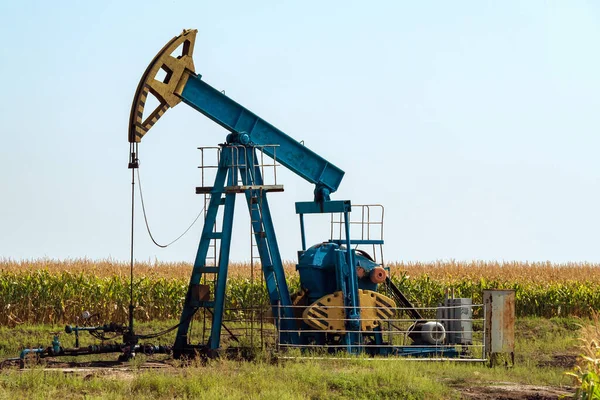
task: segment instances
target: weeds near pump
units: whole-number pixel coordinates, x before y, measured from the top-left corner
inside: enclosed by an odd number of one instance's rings
[[[580,357],[579,365],[575,367],[574,371],[567,374],[573,377],[577,385],[577,389],[574,398],[584,400],[596,400],[600,399],[600,313],[593,311],[591,324],[582,327],[580,333],[582,355]]]

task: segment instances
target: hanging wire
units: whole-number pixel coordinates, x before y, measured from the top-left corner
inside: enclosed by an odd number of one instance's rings
[[[140,175],[139,168],[137,170],[138,184],[141,203],[145,224],[149,235],[153,243],[157,246],[161,248],[165,248],[171,245],[181,239],[195,224],[202,215],[206,207],[206,203],[205,205],[185,231],[176,238],[170,242],[164,245],[157,242],[154,238],[150,229],[145,207],[143,195]]]
[[[182,238],[193,226],[204,212],[206,203],[200,212],[186,230],[174,240],[165,245],[161,245],[154,240],[149,225],[144,203],[139,170],[139,160],[137,157],[138,148],[137,143],[132,143],[130,146],[131,163],[132,167],[131,211],[131,244],[130,253],[131,257],[130,274],[130,284],[129,325],[130,333],[133,333],[133,314],[134,306],[133,302],[134,256],[134,244],[135,188],[135,170],[137,174],[139,191],[143,214],[148,233],[154,244],[162,248],[167,247]],[[182,324],[181,320],[177,325],[162,331],[145,335],[137,335],[137,339],[147,339],[156,338],[164,335],[178,328]],[[111,340],[119,336],[107,337],[100,333],[91,331],[91,335],[101,340]]]

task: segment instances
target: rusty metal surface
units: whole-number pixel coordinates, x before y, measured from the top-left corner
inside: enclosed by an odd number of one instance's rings
[[[210,299],[210,289],[209,285],[197,284],[199,285],[193,285],[191,289],[192,291],[191,295],[193,300],[198,301],[209,301]]]
[[[515,343],[515,290],[484,290],[483,296],[485,311],[485,352],[488,356],[499,353],[514,353]]]

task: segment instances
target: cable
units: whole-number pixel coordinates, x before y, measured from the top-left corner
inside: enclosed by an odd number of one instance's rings
[[[132,201],[131,208],[132,212],[131,221],[131,262],[130,303],[130,334],[133,334],[133,277],[134,255],[134,235],[133,231],[134,225],[135,172],[133,170],[137,171],[138,184],[141,203],[145,224],[149,235],[153,243],[158,247],[165,248],[176,242],[184,236],[195,224],[206,209],[206,204],[185,231],[174,240],[165,245],[159,244],[154,238],[150,229],[145,207],[139,169],[139,160],[137,157],[137,144],[131,144],[130,148],[132,161],[131,165],[135,165],[132,169],[132,193],[131,197]],[[156,338],[164,335],[178,328],[183,323],[181,322],[176,325],[163,331],[145,335],[135,335],[140,339],[147,339]],[[92,336],[105,340],[110,340],[114,337],[107,338],[102,334],[95,335],[92,331]],[[189,317],[191,319],[197,310]]]
[[[178,324],[170,328],[166,329],[166,330],[151,334],[143,335],[138,335],[138,338],[143,339],[149,339],[156,338],[160,336],[162,336],[178,328],[181,324],[182,323],[178,323]]]
[[[121,333],[116,333],[115,335],[108,337],[104,335],[105,334],[99,332],[89,331],[90,335],[102,341],[109,341],[115,339],[120,336],[123,334]]]
[[[182,323],[192,319],[197,309],[196,309],[189,317],[186,321],[182,321],[175,325],[165,330],[154,333],[143,335],[138,335],[138,338],[143,339],[149,339],[156,338],[160,336],[162,336],[178,328]]]
[[[140,196],[142,209],[146,227],[149,235],[153,243],[157,246],[161,248],[165,248],[176,242],[180,239],[191,229],[201,216],[204,212],[206,205],[205,205],[193,221],[183,233],[173,240],[167,244],[163,245],[158,243],[154,238],[151,232],[148,221],[144,202],[141,183],[140,172],[139,174],[139,168],[137,169],[138,183]]]

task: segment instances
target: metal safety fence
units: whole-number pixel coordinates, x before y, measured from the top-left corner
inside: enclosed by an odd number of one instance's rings
[[[293,358],[304,357],[337,356],[343,353],[388,356],[403,356],[393,358],[417,360],[434,360],[486,361],[484,346],[486,333],[484,304],[448,304],[437,307],[420,307],[410,308],[400,307],[385,309],[388,318],[381,318],[381,309],[377,307],[360,307],[360,320],[348,317],[355,311],[350,307],[329,306],[325,308],[322,324],[313,323],[308,317],[304,306],[278,306],[275,324],[277,328],[276,348],[284,357],[286,353],[294,352]],[[415,319],[408,314],[417,311],[423,319]],[[290,335],[298,335],[299,339],[295,344],[289,340]]]

